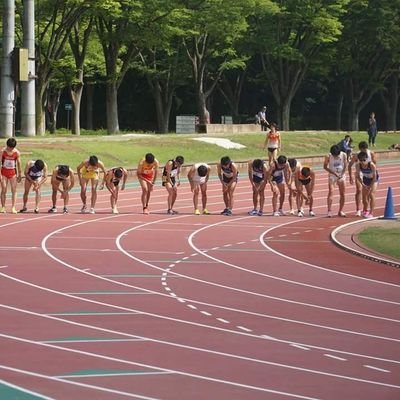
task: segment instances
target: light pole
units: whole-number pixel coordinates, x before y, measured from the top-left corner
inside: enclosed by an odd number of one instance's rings
[[[14,81],[12,77],[12,55],[15,44],[15,7],[14,0],[3,0],[3,49],[2,58],[0,99],[0,137],[10,137],[14,135],[14,120],[15,92]]]
[[[23,18],[23,47],[28,50],[28,81],[21,81],[21,134],[25,136],[35,136],[36,132],[35,92],[35,42],[35,15],[34,0],[24,0],[23,5],[24,5]]]

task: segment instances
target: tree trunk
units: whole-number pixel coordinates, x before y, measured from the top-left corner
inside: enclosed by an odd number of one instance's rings
[[[388,84],[384,90],[380,92],[380,96],[382,100],[384,107],[386,122],[386,130],[396,132],[397,128],[397,112],[399,101],[399,77],[398,73],[394,73],[388,80]]]
[[[51,134],[54,134],[57,128],[57,115],[60,102],[61,90],[54,88],[48,90],[46,106],[47,126],[48,129]]]
[[[337,101],[336,110],[336,115],[335,128],[338,132],[339,131],[341,130],[342,112],[343,107],[344,95],[342,94],[340,94]]]
[[[349,109],[348,124],[348,129],[351,131],[359,131],[359,113],[360,111],[357,106],[355,102],[351,102]]]
[[[204,125],[210,123],[210,116],[209,112],[207,108],[207,96],[203,93],[200,90],[197,94],[197,105],[199,117],[199,123],[200,125]]]
[[[106,85],[106,99],[107,121],[107,130],[109,135],[116,134],[120,133],[119,132],[118,108],[118,103],[117,99],[118,93],[117,86],[116,82],[108,82]]]
[[[90,83],[86,83],[85,85],[86,93],[86,129],[91,130],[95,129],[94,128],[93,119],[93,107],[94,89],[94,85]]]
[[[72,134],[79,136],[80,134],[80,117],[81,101],[83,90],[83,83],[82,83],[71,88],[71,97],[73,105],[72,114],[71,130]]]
[[[174,91],[172,90],[168,91],[158,80],[152,81],[151,82],[149,77],[148,81],[152,91],[155,101],[157,120],[157,133],[169,133],[169,122],[173,96]]]
[[[46,85],[41,85],[43,86],[39,86],[36,92],[36,100],[35,104],[36,118],[36,132],[38,136],[43,136],[45,133],[45,109],[46,105],[45,90]]]

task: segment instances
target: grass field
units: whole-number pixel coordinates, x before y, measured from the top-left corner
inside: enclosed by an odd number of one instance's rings
[[[374,227],[368,228],[364,230],[359,234],[359,238],[362,243],[368,247],[383,254],[386,254],[399,260],[400,260],[400,248],[399,244],[400,232],[400,224],[399,222],[393,223],[388,227]]]
[[[190,164],[201,161],[210,163],[218,161],[222,156],[229,155],[232,160],[243,161],[258,158],[266,158],[266,154],[263,150],[265,135],[262,132],[258,133],[223,135],[219,136],[247,147],[241,149],[226,149],[222,147],[192,140],[203,136],[210,137],[210,135],[196,134],[128,134],[115,136],[83,135],[77,137],[70,134],[60,135],[60,134],[29,138],[23,137],[17,137],[18,147],[22,154],[22,164],[31,159],[43,159],[48,165],[50,169],[59,164],[68,164],[74,169],[83,160],[93,154],[98,156],[104,163],[106,167],[121,166],[128,168],[134,168],[145,153],[152,152],[162,165],[170,159],[180,155],[185,156],[185,164]],[[322,155],[328,152],[331,145],[340,141],[347,132],[331,132],[324,131],[320,132],[282,132],[282,153],[290,157],[295,156]],[[376,150],[383,150],[393,143],[400,143],[400,133],[378,133]],[[367,135],[364,131],[351,133],[355,147],[363,140],[367,140]]]

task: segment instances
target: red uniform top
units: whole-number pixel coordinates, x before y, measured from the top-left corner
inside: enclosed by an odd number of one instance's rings
[[[3,149],[2,152],[1,174],[7,178],[11,178],[14,177],[17,173],[16,169],[17,163],[17,159],[19,158],[20,154],[18,150],[14,149],[10,152],[6,150],[8,149]]]

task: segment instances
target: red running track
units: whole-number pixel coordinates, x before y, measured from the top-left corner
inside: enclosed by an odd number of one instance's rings
[[[165,215],[166,191],[158,187],[152,195],[152,215],[140,215],[139,188],[128,189],[120,194],[119,215],[109,214],[108,196],[104,191],[99,194],[97,215],[79,214],[80,204],[77,193],[73,196],[70,215],[30,214],[1,216],[0,311],[0,398],[65,399],[83,400],[92,399],[329,399],[396,400],[400,398],[400,275],[397,269],[359,258],[336,247],[328,240],[332,229],[355,218],[326,218],[326,174],[319,171],[315,195],[317,217],[249,217],[246,212],[251,208],[251,193],[246,177],[242,176],[236,192],[235,216],[227,217],[217,214],[223,208],[219,182],[210,182],[209,201],[210,216],[192,216],[191,194],[187,185],[180,187],[176,208],[181,212],[176,216]],[[388,186],[392,186],[397,210],[400,196],[399,165],[392,164],[379,167],[382,178],[377,195],[378,211],[382,213]],[[345,211],[354,214],[353,187],[349,186]],[[271,197],[267,187],[268,212]]]

